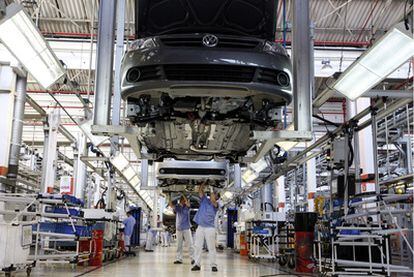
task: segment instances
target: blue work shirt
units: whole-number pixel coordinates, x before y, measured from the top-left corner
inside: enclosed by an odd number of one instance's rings
[[[178,231],[182,231],[190,229],[191,225],[190,224],[190,211],[188,207],[186,205],[182,206],[179,204],[177,204],[174,209],[174,211],[176,214],[176,228]]]
[[[206,227],[210,227],[214,228],[215,226],[215,218],[218,208],[215,207],[209,198],[208,199],[205,195],[201,198],[199,210],[197,212],[194,218],[194,220],[199,226]]]
[[[123,220],[124,227],[125,225],[124,231],[124,235],[127,236],[131,236],[133,232],[134,227],[136,223],[136,221],[134,217],[132,216],[130,216]]]

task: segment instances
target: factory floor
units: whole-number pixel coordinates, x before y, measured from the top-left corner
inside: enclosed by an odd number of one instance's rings
[[[189,259],[184,260],[184,264],[180,265],[173,264],[175,256],[175,244],[170,247],[164,247],[158,246],[154,252],[144,252],[143,250],[137,251],[137,256],[125,258],[119,261],[107,264],[99,268],[78,266],[73,269],[68,265],[39,265],[34,268],[31,276],[44,276],[48,277],[57,276],[61,277],[90,276],[108,276],[112,277],[119,276],[125,277],[132,276],[145,276],[150,277],[167,276],[171,277],[176,276],[224,276],[228,277],[235,276],[239,277],[246,276],[258,277],[283,276],[299,276],[297,275],[290,275],[278,270],[275,263],[258,262],[253,262],[228,249],[217,253],[217,260],[219,272],[213,273],[208,263],[207,253],[203,253],[202,260],[202,268],[200,272],[190,272],[191,267]],[[27,276],[22,273],[14,276]]]

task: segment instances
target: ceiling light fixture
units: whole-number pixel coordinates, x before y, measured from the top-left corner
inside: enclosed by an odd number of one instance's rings
[[[6,9],[6,13],[0,22],[0,39],[5,46],[11,53],[43,88],[47,89],[63,76],[65,72],[60,61],[55,55],[46,41],[28,14],[24,10],[22,6],[13,2]]]
[[[354,100],[372,88],[401,66],[414,55],[414,41],[412,31],[406,30],[403,21],[395,26],[384,35],[340,76],[333,88],[351,100]]]

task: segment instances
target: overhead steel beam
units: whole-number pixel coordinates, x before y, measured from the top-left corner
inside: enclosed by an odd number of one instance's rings
[[[156,157],[152,154],[141,153],[141,144],[138,138],[140,134],[139,128],[135,126],[121,126],[123,125],[113,126],[114,125],[102,126],[94,125],[90,128],[94,134],[102,136],[109,136],[116,135],[125,137],[128,141],[136,156],[140,159],[150,159],[150,160]]]
[[[281,130],[276,131],[253,131],[253,138],[258,141],[263,141],[256,153],[253,157],[244,157],[243,160],[245,162],[250,162],[254,163],[261,159],[264,155],[268,153],[278,142],[291,141],[298,142],[303,141],[307,141],[312,139],[312,133],[309,131],[299,131]]]
[[[382,90],[374,89],[364,93],[362,97],[366,97],[375,98],[380,97],[399,98],[403,98],[412,99],[414,95],[412,90]]]
[[[23,140],[23,144],[24,143],[29,146],[43,147],[44,143],[43,139],[42,141],[38,140],[34,141],[30,140]],[[66,147],[71,146],[72,143],[67,141],[58,141],[57,145],[60,146]]]
[[[113,64],[114,42],[114,36],[117,1],[111,0],[101,0],[99,10],[99,20],[97,44],[96,69],[95,80],[95,91],[94,114],[94,125],[110,125],[111,98],[112,96],[113,74]]]
[[[387,90],[373,89],[363,94],[361,97],[368,97],[373,98],[382,97],[395,98],[393,99],[400,98],[413,98],[413,92],[409,90]],[[313,102],[313,107],[315,108],[319,108],[330,98],[334,97],[341,98],[345,98],[345,96],[329,88],[326,88],[325,90],[318,94],[318,95]]]

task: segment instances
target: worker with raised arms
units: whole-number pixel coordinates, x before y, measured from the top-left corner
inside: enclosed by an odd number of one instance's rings
[[[192,235],[190,230],[191,226],[190,221],[190,203],[184,195],[182,195],[178,203],[175,206],[170,200],[170,206],[173,210],[176,215],[176,231],[177,243],[176,259],[173,264],[183,264],[183,239],[186,243],[188,245],[189,253],[191,260],[191,264],[194,264],[194,251]]]
[[[216,240],[216,236],[215,219],[218,208],[217,195],[211,189],[210,193],[210,197],[207,197],[205,193],[205,182],[199,186],[200,205],[199,209],[195,215],[194,220],[198,225],[196,232],[195,239],[195,255],[194,257],[195,263],[191,271],[197,271],[201,270],[201,256],[204,240],[206,240],[209,256],[210,265],[213,272],[218,272],[216,261],[216,249],[215,244]]]

